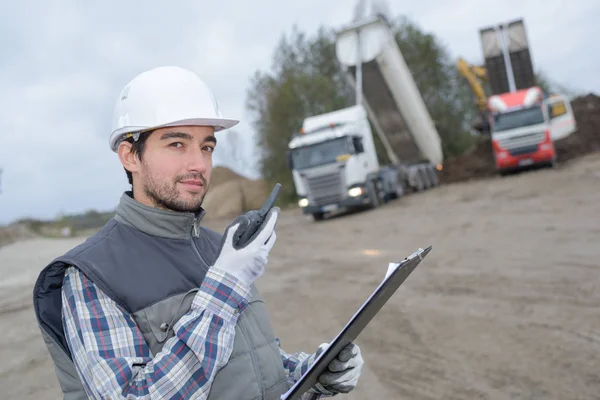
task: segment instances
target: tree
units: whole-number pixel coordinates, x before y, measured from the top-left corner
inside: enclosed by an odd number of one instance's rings
[[[294,26],[289,37],[283,36],[280,40],[275,52],[271,74],[257,71],[254,75],[247,96],[247,108],[255,114],[254,126],[258,133],[258,146],[262,154],[259,165],[263,178],[270,182],[276,181],[283,184],[281,198],[291,201],[295,195],[290,173],[286,166],[286,157],[287,145],[293,134],[299,132],[303,119],[308,115],[320,114],[351,105],[351,93],[340,71],[335,55],[335,46],[334,31],[321,27],[313,38],[308,38]]]

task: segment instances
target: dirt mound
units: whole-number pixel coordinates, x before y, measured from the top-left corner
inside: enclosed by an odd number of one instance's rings
[[[263,180],[253,180],[243,177],[228,169],[223,167],[218,167],[213,169],[210,188],[203,205],[207,212],[207,219],[234,217],[243,213],[249,210],[260,208],[269,193],[269,189]]]
[[[244,178],[233,171],[225,167],[213,167],[211,174],[211,186],[214,187],[218,186],[220,184],[233,180]]]
[[[450,159],[444,164],[444,168],[440,174],[440,179],[443,183],[447,183],[463,181],[470,179],[492,176],[496,174],[491,142],[488,138],[483,138],[475,147],[463,154]]]
[[[569,136],[555,142],[559,164],[592,152],[600,151],[600,96],[589,94],[575,99],[571,102],[577,124],[578,130]],[[444,168],[440,176],[442,182],[447,183],[462,181],[478,178],[482,178],[496,175],[493,154],[490,140],[483,137],[481,142],[467,153],[450,159],[445,163]]]

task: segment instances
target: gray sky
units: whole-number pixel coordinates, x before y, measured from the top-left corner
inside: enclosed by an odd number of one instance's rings
[[[339,27],[352,19],[355,0],[307,0],[300,2],[223,0],[218,2],[181,0],[170,3],[154,1],[105,1],[88,2],[64,0],[60,2],[3,2],[0,6],[0,39],[2,54],[0,65],[0,136],[0,168],[4,168],[0,197],[0,225],[21,217],[54,218],[59,212],[74,213],[89,209],[108,210],[114,207],[122,191],[129,188],[118,158],[107,148],[114,100],[124,84],[141,71],[161,65],[174,64],[196,70],[214,90],[223,114],[243,120],[236,129],[247,141],[249,157],[254,133],[245,106],[246,94],[253,71],[269,69],[275,45],[282,34],[289,33],[295,23],[303,31],[312,33],[321,25]],[[393,15],[404,14],[441,39],[454,56],[462,56],[472,63],[482,63],[478,31],[481,27],[518,18],[525,19],[534,64],[560,83],[582,90],[600,93],[599,61],[597,37],[600,2],[589,0],[561,1],[557,0],[497,1],[465,0],[423,0],[418,2],[390,1]],[[226,160],[226,147],[222,146],[215,152],[215,164],[237,167]]]

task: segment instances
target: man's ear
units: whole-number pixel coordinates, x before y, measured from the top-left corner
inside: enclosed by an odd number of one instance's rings
[[[117,152],[118,152],[119,159],[125,169],[133,173],[138,171],[138,164],[139,160],[132,150],[132,144],[126,141],[122,141],[119,145]]]

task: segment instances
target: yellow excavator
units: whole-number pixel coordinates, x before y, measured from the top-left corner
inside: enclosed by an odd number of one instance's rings
[[[457,66],[459,72],[469,83],[475,97],[475,103],[479,111],[478,117],[473,121],[472,126],[473,128],[483,134],[489,134],[488,110],[487,105],[487,97],[481,81],[487,81],[487,70],[481,66],[471,65],[462,58],[458,57]]]

